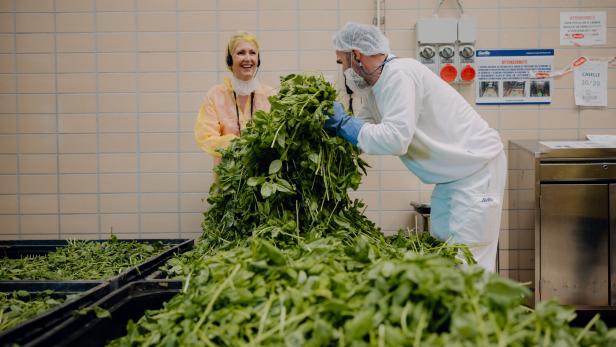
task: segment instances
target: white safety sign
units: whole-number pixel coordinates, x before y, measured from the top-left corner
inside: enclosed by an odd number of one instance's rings
[[[477,50],[476,55],[477,76],[476,83],[476,104],[547,104],[551,103],[552,87],[552,80],[548,77],[553,69],[554,49],[528,49],[526,50]]]
[[[606,12],[560,12],[560,45],[567,46],[575,45],[578,46],[585,46],[606,44]]]
[[[602,107],[607,106],[607,85],[608,63],[607,61],[597,61],[589,60],[578,68],[574,70],[574,89],[576,106],[589,106]]]

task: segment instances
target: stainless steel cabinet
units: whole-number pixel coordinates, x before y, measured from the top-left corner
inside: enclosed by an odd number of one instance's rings
[[[555,184],[540,184],[540,197],[540,300],[556,298],[560,303],[578,305],[597,305],[601,306],[610,304],[609,269],[609,244],[610,236],[609,215],[609,184]]]
[[[501,252],[511,255],[508,261],[509,268],[506,273],[531,272],[530,281],[534,292],[533,303],[553,298],[563,304],[571,304],[579,310],[606,312],[616,310],[616,148],[582,148],[552,149],[536,141],[511,141],[509,148],[509,216],[504,239],[510,241],[509,248]],[[523,259],[524,254],[532,259]]]

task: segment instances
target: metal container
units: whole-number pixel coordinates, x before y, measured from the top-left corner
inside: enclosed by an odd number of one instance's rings
[[[522,248],[515,254],[518,258],[511,262],[520,267],[527,263],[534,273],[534,303],[544,300],[555,299],[562,304],[574,305],[578,310],[610,311],[616,304],[616,148],[552,148],[537,141],[511,141],[509,148],[509,170],[510,175],[509,198],[509,240],[514,240],[525,233],[525,228],[533,228],[529,231],[534,235],[534,243],[530,245],[531,249]],[[534,250],[534,258],[527,262],[519,257],[527,250]]]

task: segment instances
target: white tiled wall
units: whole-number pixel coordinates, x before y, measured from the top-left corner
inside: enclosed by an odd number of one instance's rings
[[[206,91],[228,73],[223,63],[226,41],[237,29],[252,31],[259,37],[262,48],[261,80],[275,87],[279,77],[288,73],[321,71],[332,77],[338,76],[330,36],[347,21],[371,22],[376,8],[374,0],[0,0],[0,239],[55,238],[106,238],[111,230],[122,237],[194,237],[200,234],[201,213],[206,207],[203,200],[212,181],[211,159],[194,144],[192,129],[199,104]],[[612,0],[465,0],[465,12],[478,18],[478,48],[554,48],[557,69],[582,54],[602,57],[616,54],[616,3]],[[616,133],[616,70],[610,68],[608,109],[579,109],[574,105],[571,75],[556,80],[552,104],[545,106],[492,106],[476,107],[486,120],[500,132],[505,143],[510,139],[578,139],[591,132]],[[359,191],[351,194],[367,201],[367,214],[389,234],[414,222],[409,201],[429,202],[431,186],[422,184],[394,157],[366,157],[372,166]],[[402,57],[415,56],[415,21],[431,14],[439,0],[385,0],[385,26],[393,52]],[[583,48],[558,46],[560,11],[607,11],[608,45]],[[439,13],[442,17],[457,15],[456,1],[445,1]],[[518,249],[508,233],[503,233],[501,248],[505,252]],[[469,101],[474,102],[473,86],[457,87]],[[503,229],[507,231],[509,218],[503,217]]]

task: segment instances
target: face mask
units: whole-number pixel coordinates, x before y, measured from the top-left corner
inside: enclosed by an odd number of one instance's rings
[[[344,75],[346,79],[346,83],[351,90],[355,93],[364,93],[369,90],[369,86],[366,80],[358,74],[351,68],[347,68],[344,72]]]
[[[259,84],[258,80],[255,78],[245,81],[238,79],[234,76],[232,76],[231,81],[232,86],[234,91],[239,95],[249,95],[253,92],[258,88]]]

